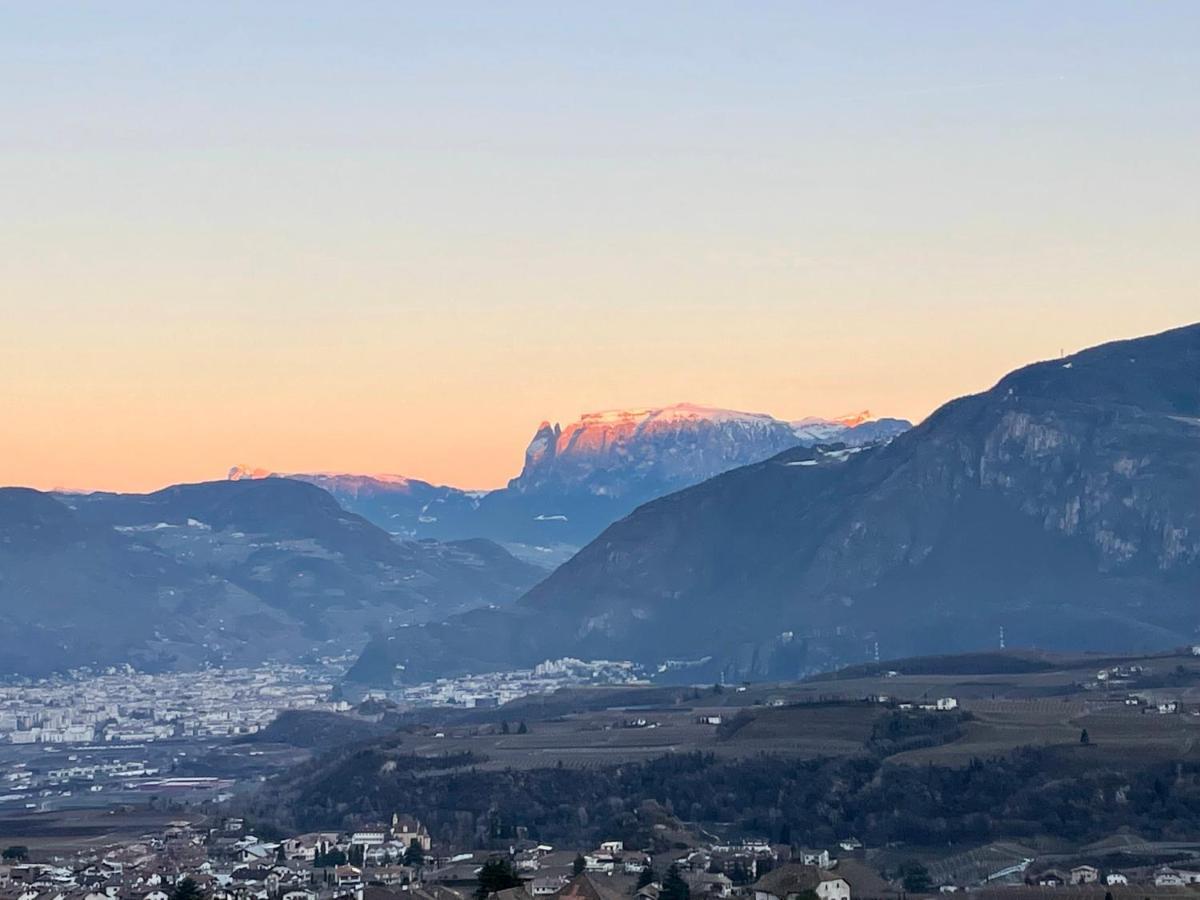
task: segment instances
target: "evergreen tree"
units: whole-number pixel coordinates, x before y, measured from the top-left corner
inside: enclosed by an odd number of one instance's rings
[[[420,867],[424,861],[424,852],[420,842],[417,838],[413,838],[405,852],[403,861],[405,865],[412,867]]]
[[[740,886],[749,883],[750,877],[745,867],[740,860],[735,862],[729,875],[734,884]]]
[[[170,895],[170,900],[203,900],[203,892],[197,882],[190,877],[185,877],[175,885]]]
[[[488,860],[481,869],[478,878],[478,885],[475,896],[479,900],[484,900],[492,894],[510,888],[521,886],[522,882],[507,859],[499,858],[494,858]]]
[[[519,734],[527,734],[529,730],[526,722],[522,721],[519,725],[517,732]]]
[[[900,866],[900,873],[904,890],[910,893],[923,893],[929,891],[932,886],[930,874],[924,865],[916,861],[910,861]]]
[[[1081,732],[1080,736],[1079,741],[1081,745],[1090,745],[1090,737],[1087,729],[1085,727]]]
[[[636,885],[635,891],[652,884],[655,880],[655,874],[651,865],[647,865],[639,874]]]
[[[663,885],[659,895],[660,900],[690,900],[690,888],[682,876],[677,865],[672,864],[669,868],[663,881]]]
[[[577,855],[573,862],[573,874],[577,876],[585,870],[586,866],[586,861],[582,854],[577,854]]]

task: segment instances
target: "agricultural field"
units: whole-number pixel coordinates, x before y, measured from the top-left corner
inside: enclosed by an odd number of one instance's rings
[[[609,831],[644,838],[646,804],[666,809],[686,827],[744,834],[785,834],[819,846],[851,833],[875,846],[895,846],[963,872],[1007,867],[1032,851],[1054,854],[1121,833],[1163,843],[1191,839],[1200,823],[1200,716],[1186,698],[1200,674],[1200,662],[1189,655],[1038,661],[1014,666],[1005,657],[992,673],[987,659],[919,661],[908,674],[902,661],[886,672],[856,672],[793,684],[569,689],[492,708],[375,712],[386,736],[344,744],[265,781],[260,790],[236,799],[246,815],[298,829],[324,828],[375,815],[403,801],[434,825],[444,841],[469,841],[482,829],[495,833],[520,825],[552,843],[590,841]],[[988,853],[951,858],[990,844]]]
[[[40,857],[68,856],[82,852],[100,850],[117,845],[127,845],[144,835],[160,836],[170,822],[184,820],[197,824],[203,822],[203,817],[191,812],[151,810],[144,806],[123,806],[111,808],[76,809],[47,812],[9,812],[0,817],[0,843],[4,846],[20,845],[28,848]]]
[[[879,705],[855,703],[847,704],[808,704],[780,707],[740,707],[747,724],[737,727],[738,707],[689,705],[680,709],[593,711],[543,721],[525,720],[528,733],[515,733],[518,723],[513,721],[506,735],[495,725],[466,725],[401,737],[405,751],[426,756],[471,752],[487,759],[480,768],[533,768],[560,765],[576,767],[642,760],[666,754],[702,750],[726,758],[753,756],[764,752],[810,758],[862,752],[875,721],[887,711]],[[708,724],[703,721],[720,716],[724,725]]]
[[[395,715],[371,728],[393,732],[392,742],[405,754],[434,758],[470,752],[480,769],[585,768],[654,759],[669,754],[700,751],[730,760],[769,754],[811,759],[886,752],[889,764],[961,766],[1030,746],[1076,748],[1086,728],[1090,743],[1082,750],[1098,761],[1134,749],[1150,758],[1184,758],[1199,752],[1200,710],[1200,658],[1189,655],[1138,657],[1087,656],[1061,657],[1029,653],[993,654],[893,662],[874,671],[850,670],[795,683],[712,687],[623,686],[574,688],[517,700],[497,709],[423,709]],[[951,696],[968,716],[952,733],[939,736],[934,746],[882,748],[871,741],[878,722],[906,704],[918,706]],[[294,754],[313,756],[320,748],[290,748],[265,741],[253,744],[256,755],[297,761]],[[1099,670],[1137,667],[1137,678],[1096,681]],[[1178,712],[1167,716],[1146,710],[1163,701],[1176,701]],[[1141,698],[1138,706],[1126,705],[1129,696]],[[346,735],[361,735],[361,729],[346,728]]]
[[[1189,655],[1143,657],[1034,657],[1022,672],[936,672],[937,661],[918,661],[919,674],[906,674],[903,661],[884,673],[814,679],[805,682],[718,689],[617,688],[571,691],[516,702],[496,710],[447,713],[444,721],[427,709],[414,719],[421,727],[400,725],[404,751],[427,757],[467,751],[485,759],[484,768],[583,767],[649,759],[669,753],[702,751],[731,760],[766,753],[804,758],[837,757],[866,753],[875,725],[900,704],[925,704],[951,696],[968,715],[959,735],[938,745],[897,752],[889,763],[961,766],[1027,746],[1078,748],[1095,760],[1136,750],[1153,758],[1183,758],[1200,753],[1200,686],[1200,658]],[[1097,671],[1115,667],[1140,667],[1137,678],[1097,682]],[[1152,707],[1167,700],[1178,703],[1176,714],[1160,715]],[[986,659],[971,659],[970,668],[988,668]],[[959,658],[948,657],[945,668],[960,667]],[[1086,728],[1090,742],[1082,747],[1079,739]],[[1141,699],[1138,706],[1124,702],[1130,695]],[[522,722],[528,733],[515,733]],[[720,716],[721,725],[706,723]]]

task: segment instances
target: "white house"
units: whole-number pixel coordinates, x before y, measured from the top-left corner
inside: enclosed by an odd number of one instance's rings
[[[832,860],[828,850],[814,850],[800,849],[797,854],[799,861],[805,865],[813,866],[827,870],[832,868]]]
[[[1184,882],[1183,878],[1175,871],[1168,869],[1163,869],[1156,873],[1154,877],[1154,882],[1155,886],[1183,886]]]
[[[850,885],[846,880],[835,874],[813,866],[791,863],[766,874],[753,885],[754,900],[797,900],[800,896],[812,891],[822,900],[851,900]]]
[[[588,872],[608,875],[612,875],[615,870],[616,864],[615,858],[611,854],[603,853],[589,854],[584,856],[585,864],[585,870]]]
[[[365,848],[383,844],[387,838],[387,829],[382,826],[368,826],[352,833],[351,838],[351,843]]]
[[[1093,866],[1087,864],[1074,867],[1070,870],[1070,883],[1075,885],[1096,883],[1099,879],[1099,870]]]

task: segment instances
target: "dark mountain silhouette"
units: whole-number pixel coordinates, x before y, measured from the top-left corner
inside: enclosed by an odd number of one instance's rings
[[[1192,640],[1200,623],[1200,325],[1115,343],[1014,371],[989,391],[947,403],[921,425],[878,448],[830,447],[796,448],[645,505],[611,527],[506,612],[478,611],[414,631],[401,642],[373,641],[350,675],[361,682],[388,680],[400,662],[407,677],[471,668],[497,668],[562,656],[628,658],[686,673],[684,678],[787,677],[863,660],[878,650],[885,658],[995,647],[1001,625],[1010,644],[1067,649],[1158,648]]]

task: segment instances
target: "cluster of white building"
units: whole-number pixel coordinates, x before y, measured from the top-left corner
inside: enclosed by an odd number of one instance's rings
[[[521,697],[554,691],[563,687],[588,684],[635,684],[643,680],[639,668],[631,662],[599,660],[586,661],[571,658],[543,662],[532,669],[488,673],[441,679],[431,682],[368,692],[367,696],[390,700],[414,707],[439,706],[479,707],[500,705]]]
[[[99,674],[86,673],[23,684],[0,685],[0,742],[33,743],[146,742],[173,738],[230,736],[255,732],[271,722],[280,710],[298,708],[346,709],[348,704],[330,702],[334,674],[328,668],[291,665],[241,669],[214,669],[181,673],[145,674],[127,667],[111,669]]]

